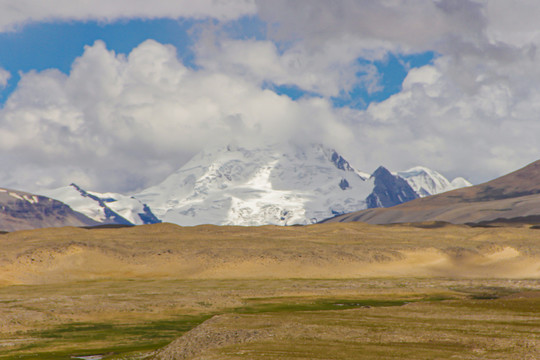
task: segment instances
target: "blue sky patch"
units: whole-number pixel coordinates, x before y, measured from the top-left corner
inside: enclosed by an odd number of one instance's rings
[[[10,72],[12,76],[6,88],[0,92],[0,103],[4,102],[15,87],[20,78],[18,73],[33,70],[41,71],[52,67],[68,74],[74,59],[83,54],[85,45],[91,45],[97,40],[103,40],[109,49],[119,53],[127,54],[141,43],[148,39],[153,39],[161,43],[174,45],[177,49],[178,57],[189,67],[194,67],[194,55],[191,47],[194,41],[190,31],[197,22],[193,20],[180,21],[167,19],[141,20],[121,21],[110,24],[103,24],[96,22],[67,22],[31,24],[16,32],[0,33],[0,66]]]
[[[297,100],[303,97],[311,97],[320,96],[317,94],[312,92],[306,91],[302,89],[297,86],[291,85],[279,85],[267,84],[262,87],[270,89],[279,95],[285,95],[293,100]]]
[[[401,91],[403,82],[410,69],[424,66],[432,63],[436,56],[434,52],[419,53],[421,54],[403,55],[389,54],[383,61],[376,61],[372,63],[377,69],[380,78],[379,85],[383,88],[379,91],[370,93],[364,86],[358,86],[354,88],[348,93],[331,99],[335,107],[341,107],[346,106],[364,110],[372,102],[381,102],[387,99],[391,96]],[[369,64],[365,60],[359,59],[362,64]]]
[[[387,99],[391,96],[401,91],[403,82],[410,69],[424,66],[432,63],[436,56],[435,52],[428,52],[419,54],[403,55],[389,54],[384,60],[372,62],[361,59],[357,60],[363,65],[367,65],[371,64],[375,66],[380,77],[379,83],[381,90],[370,93],[362,84],[355,87],[349,92],[331,98],[332,102],[335,107],[349,107],[359,109],[365,109],[372,102],[381,102]],[[270,89],[280,95],[285,95],[294,100],[308,96],[320,96],[318,94],[304,90],[296,86],[288,85],[266,85],[265,87]],[[363,73],[358,73],[359,77],[363,76]]]

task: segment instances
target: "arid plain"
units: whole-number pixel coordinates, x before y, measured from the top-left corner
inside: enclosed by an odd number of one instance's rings
[[[540,354],[540,230],[530,226],[478,227],[433,223],[380,226],[357,223],[340,223],[285,227],[228,227],[208,226],[186,227],[164,224],[112,229],[55,228],[0,234],[0,359],[32,358],[45,359],[312,359],[355,359],[403,358],[426,359],[538,359]]]

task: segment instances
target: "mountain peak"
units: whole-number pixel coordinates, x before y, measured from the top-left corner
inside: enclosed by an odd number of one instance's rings
[[[451,182],[452,187],[455,189],[462,188],[466,187],[473,186],[473,184],[469,182],[469,181],[462,177],[455,177]]]
[[[161,183],[133,196],[148,205],[161,220],[187,226],[208,223],[222,225],[255,225],[274,224],[278,225],[309,224],[333,216],[369,207],[385,207],[399,204],[420,197],[409,181],[415,178],[411,173],[407,179],[394,174],[381,165],[372,175],[357,170],[341,155],[335,150],[320,144],[304,144],[283,143],[257,147],[228,146],[220,148],[215,147],[201,152]],[[417,167],[427,176],[439,174],[429,169]]]
[[[472,184],[463,178],[456,178],[451,182],[441,174],[436,171],[423,166],[416,166],[405,171],[397,172],[397,175],[405,179],[414,190],[421,197],[438,194],[444,192],[471,185]]]
[[[162,220],[183,225],[196,225],[202,223],[248,225],[277,224],[281,225],[314,223],[335,214],[366,207],[365,200],[374,185],[365,180],[350,164],[346,159],[334,150],[318,144],[301,145],[286,143],[255,148],[233,147],[217,148],[200,153],[161,183],[134,196],[148,204]]]
[[[372,176],[375,180],[388,177],[393,177],[392,173],[387,169],[383,166],[379,166],[373,173]]]
[[[383,166],[379,166],[372,175],[374,182],[374,187],[373,191],[366,200],[368,208],[385,207],[393,206],[418,198],[418,195],[408,183],[408,182],[398,176],[394,175]]]

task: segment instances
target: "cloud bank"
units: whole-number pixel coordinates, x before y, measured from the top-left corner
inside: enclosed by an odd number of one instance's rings
[[[347,136],[346,130],[340,130],[330,105],[327,101],[318,98],[296,101],[261,88],[257,84],[235,75],[203,69],[195,70],[186,68],[176,56],[176,49],[148,39],[126,56],[113,53],[100,41],[86,48],[84,54],[76,60],[69,75],[52,70],[24,74],[17,88],[0,112],[0,152],[4,157],[3,161],[14,166],[0,171],[2,183],[18,182],[30,185],[36,178],[35,172],[41,173],[36,187],[54,187],[70,181],[94,188],[121,191],[131,190],[154,183],[178,168],[196,152],[209,145],[249,139],[253,141],[277,141],[296,136],[308,141],[318,132],[328,137]],[[16,162],[31,166],[34,170],[19,166]]]
[[[489,180],[540,158],[540,146],[535,138],[540,126],[537,116],[540,68],[536,49],[540,43],[540,34],[536,20],[540,14],[540,3],[528,0],[510,3],[504,0],[468,1],[443,0],[437,1],[393,0],[376,2],[370,1],[345,0],[329,3],[322,0],[309,1],[277,0],[272,2],[258,1],[259,16],[270,24],[272,40],[303,47],[312,57],[330,65],[331,48],[343,48],[351,55],[344,58],[380,58],[389,53],[406,54],[430,50],[438,53],[433,65],[411,71],[405,80],[401,92],[380,103],[372,103],[365,112],[343,108],[339,118],[347,123],[356,143],[346,146],[355,163],[368,169],[377,162],[396,168],[421,163],[454,176],[462,174],[477,182]]]
[[[540,120],[540,62],[536,50],[540,43],[540,33],[536,24],[540,11],[538,2],[450,0],[427,1],[405,0],[370,1],[277,0],[263,1],[153,2],[152,10],[146,8],[148,2],[109,2],[101,7],[87,3],[77,9],[66,0],[64,6],[41,8],[26,0],[0,14],[0,28],[6,31],[31,21],[98,19],[104,21],[129,18],[188,17],[218,19],[199,33],[194,48],[196,68],[187,67],[179,60],[173,47],[148,40],[128,54],[115,54],[102,41],[88,46],[67,75],[54,69],[22,74],[21,81],[0,112],[0,158],[5,167],[0,172],[0,184],[30,190],[77,182],[90,189],[126,192],[153,184],[185,163],[193,154],[209,144],[246,141],[271,142],[287,139],[321,142],[339,149],[358,168],[369,172],[381,164],[397,170],[420,164],[434,168],[450,176],[464,175],[475,182],[489,180],[540,158]],[[372,103],[364,110],[334,107],[330,98],[343,95],[360,86],[374,93],[382,87],[380,73],[369,61],[383,61],[390,54],[412,54],[432,50],[438,55],[432,64],[410,70],[400,92],[379,103]],[[265,38],[231,36],[219,25],[253,12],[269,27]],[[281,85],[298,87],[309,94],[295,101],[271,90]],[[0,72],[0,86],[5,86],[10,74]]]
[[[46,1],[36,0],[0,0],[0,31],[13,31],[29,23],[38,22],[65,21],[87,21],[92,20],[106,22],[110,22],[118,20],[138,18],[143,19],[168,18],[190,18],[199,19],[212,18],[220,20],[230,20],[255,13],[255,3],[251,0],[199,0],[195,1],[185,0],[154,0],[150,1],[144,0],[50,0]]]

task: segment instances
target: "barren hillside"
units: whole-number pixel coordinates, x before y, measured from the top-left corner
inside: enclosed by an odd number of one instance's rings
[[[159,224],[117,229],[54,228],[10,233],[0,237],[3,250],[0,260],[0,282],[16,284],[30,284],[74,280],[139,277],[189,279],[252,278],[341,278],[383,276],[435,276],[527,278],[540,278],[540,248],[538,244],[540,231],[527,228],[474,228],[444,224],[425,224],[418,226],[377,226],[360,223],[340,223],[297,227],[264,226],[260,227],[226,227],[210,226],[182,227],[170,224]]]

